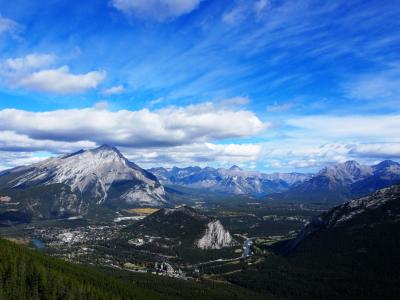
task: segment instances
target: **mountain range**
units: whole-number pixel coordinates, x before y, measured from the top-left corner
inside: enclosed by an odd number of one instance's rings
[[[268,174],[252,171],[245,171],[234,165],[230,169],[205,167],[169,168],[153,168],[148,171],[155,174],[162,184],[182,186],[198,189],[206,189],[211,191],[234,194],[247,194],[257,196],[268,196],[273,199],[289,201],[339,203],[352,198],[368,194],[374,191],[400,182],[400,164],[393,161],[387,160],[372,166],[363,165],[353,160],[328,166],[315,174],[291,173],[278,173]]]
[[[228,169],[207,167],[203,168],[197,166],[193,167],[180,168],[176,167],[170,168],[161,168],[163,167],[149,169],[148,171],[154,174],[164,185],[175,185],[188,187],[198,189],[206,189],[212,191],[233,194],[247,194],[259,196],[287,190],[294,185],[301,183],[311,178],[312,174],[292,173],[280,173],[266,174],[254,171],[245,171],[235,165]]]
[[[339,203],[343,201],[368,194],[376,190],[400,183],[400,164],[390,160],[386,160],[371,166],[363,165],[353,160],[326,167],[306,181],[295,185],[286,191],[278,195],[274,195],[275,199],[306,202],[315,201],[313,202]]]
[[[206,167],[168,168],[153,168],[146,171],[127,159],[114,147],[104,145],[90,150],[83,150],[70,154],[47,159],[33,165],[20,167],[0,172],[0,197],[2,205],[13,209],[0,210],[0,220],[5,218],[9,221],[15,219],[28,220],[32,217],[47,218],[75,216],[88,214],[91,208],[99,207],[108,207],[114,209],[128,208],[144,206],[149,207],[157,207],[174,206],[164,186],[181,186],[197,190],[204,190],[226,194],[241,195],[250,195],[268,199],[288,201],[339,203],[400,182],[400,163],[388,160],[372,166],[362,165],[355,161],[349,161],[328,166],[315,174],[289,173],[277,173],[269,174],[253,171],[245,171],[235,165],[228,169]],[[180,199],[185,200],[185,195]]]

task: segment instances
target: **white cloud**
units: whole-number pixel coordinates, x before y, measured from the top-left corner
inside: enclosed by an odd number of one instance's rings
[[[122,85],[117,85],[119,86],[114,86],[109,88],[102,91],[102,94],[107,95],[114,95],[123,93],[125,89],[124,88]]]
[[[41,70],[33,73],[21,78],[15,83],[19,86],[36,91],[48,92],[57,94],[80,93],[84,92],[90,89],[96,88],[104,79],[107,74],[103,71],[93,71],[83,74],[72,74],[69,70],[69,66],[65,66],[55,69],[51,69]]]
[[[121,11],[127,15],[134,15],[142,18],[155,20],[158,21],[163,21],[172,19],[189,13],[196,9],[199,5],[202,0],[112,0],[111,3],[115,8]]]
[[[97,144],[108,143],[118,146],[133,147],[166,147],[189,144],[197,142],[208,142],[221,139],[245,137],[252,136],[263,131],[266,127],[264,123],[250,111],[242,110],[238,111],[216,107],[210,103],[177,108],[171,107],[153,111],[146,109],[136,111],[122,110],[113,112],[103,108],[96,108],[61,110],[45,112],[31,112],[13,109],[5,109],[0,111],[0,131],[9,131],[19,135],[23,135],[35,140],[47,140],[63,142],[71,142],[90,141]]]
[[[323,166],[331,163],[342,162],[351,159],[358,160],[363,163],[370,163],[385,159],[396,159],[400,157],[400,115],[374,115],[348,116],[316,115],[303,117],[293,118],[286,120],[282,135],[279,139],[264,143],[264,150],[266,154],[264,160],[267,167],[290,171],[299,168],[313,169],[317,170]]]
[[[35,153],[27,152],[16,152],[0,151],[0,171],[5,169],[9,169],[17,166],[28,165],[38,162],[44,159],[46,157],[38,157],[33,154]]]
[[[392,140],[399,140],[400,124],[400,115],[396,114],[391,115],[370,115],[348,116],[333,116],[327,115],[309,116],[290,119],[286,121],[287,125],[296,127],[302,131],[297,131],[290,133],[297,137],[306,136],[312,136],[316,139],[320,138],[325,139],[339,139],[343,140],[348,139],[366,139],[370,141],[376,139],[385,141]]]
[[[18,38],[20,33],[23,31],[23,26],[16,22],[10,19],[6,18],[5,18],[0,15],[0,34],[5,33],[6,33],[10,34],[13,38]]]
[[[203,143],[194,143],[194,144],[165,148],[155,148],[150,151],[143,149],[123,149],[124,154],[128,155],[128,158],[146,167],[157,166],[191,165],[195,164],[204,166],[211,163],[214,164],[225,165],[254,162],[262,156],[262,146],[255,144],[225,144]]]
[[[384,158],[400,158],[400,143],[372,143],[370,144],[356,144],[351,146],[349,153],[350,154],[356,157],[362,157],[379,159]]]
[[[0,153],[3,151],[12,151],[16,152],[20,151],[24,152],[29,151],[39,151],[43,150],[50,151],[57,153],[64,153],[72,151],[83,148],[95,147],[96,143],[89,141],[85,140],[74,142],[70,142],[56,141],[49,139],[36,139],[32,138],[25,134],[19,134],[13,131],[0,131]]]
[[[4,78],[7,85],[14,88],[20,87],[35,91],[54,93],[59,94],[82,93],[90,89],[94,89],[106,78],[106,71],[93,71],[81,74],[77,74],[71,73],[67,65],[57,68],[47,68],[56,62],[57,57],[52,54],[41,54],[33,53],[22,57],[14,58],[10,58],[4,61],[0,66],[0,76]],[[117,92],[117,87],[114,87],[113,93]]]
[[[55,62],[56,56],[52,54],[39,54],[33,53],[27,55],[24,57],[14,58],[10,58],[6,60],[4,64],[4,68],[6,68],[12,71],[17,72],[27,71],[40,68],[47,67]]]

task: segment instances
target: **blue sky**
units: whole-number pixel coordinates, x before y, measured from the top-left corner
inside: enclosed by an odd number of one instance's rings
[[[45,157],[107,143],[117,146],[131,159],[143,166],[200,165],[226,166],[233,164],[263,171],[313,171],[327,164],[353,159],[366,163],[374,163],[383,159],[398,159],[400,155],[400,68],[400,4],[395,1],[316,1],[230,0],[102,0],[80,1],[57,0],[37,1],[20,0],[0,1],[0,169],[35,162]]]

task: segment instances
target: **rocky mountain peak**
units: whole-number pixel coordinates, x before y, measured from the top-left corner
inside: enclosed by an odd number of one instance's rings
[[[138,166],[124,157],[118,149],[109,145],[103,145],[97,148],[88,150],[81,150],[71,154],[45,160],[27,167],[24,171],[19,172],[18,176],[11,177],[7,184],[10,188],[22,188],[39,186],[47,186],[57,184],[62,184],[69,187],[72,193],[84,198],[91,202],[101,204],[107,201],[113,201],[122,202],[126,205],[142,205],[159,206],[165,203],[165,192],[162,186],[154,175],[142,169]]]
[[[235,165],[232,166],[228,169],[231,171],[243,171],[239,166]]]
[[[354,160],[350,160],[343,163],[339,163],[326,167],[320,171],[317,175],[321,175],[326,176],[330,178],[339,182],[353,182],[361,179],[367,176],[371,175],[372,172],[370,167],[362,165]]]
[[[375,172],[386,171],[394,171],[399,170],[400,172],[400,164],[391,160],[385,160],[373,166],[373,168]]]

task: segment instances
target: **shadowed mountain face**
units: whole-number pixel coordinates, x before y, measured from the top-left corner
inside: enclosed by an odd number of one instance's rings
[[[355,161],[349,161],[324,168],[310,179],[294,186],[287,191],[277,196],[277,198],[289,200],[327,202],[339,203],[352,198],[368,194],[378,189],[390,186],[394,184],[400,183],[400,163],[388,160],[373,166],[362,165]]]
[[[263,263],[255,268],[246,270],[237,274],[228,275],[229,281],[260,291],[269,292],[285,299],[397,299],[400,292],[399,280],[400,276],[399,266],[400,262],[399,252],[400,244],[400,184],[377,191],[369,196],[352,200],[334,208],[314,219],[301,231],[295,239],[281,242],[268,247],[268,254]]]
[[[12,169],[0,173],[0,195],[11,197],[11,201],[20,202],[20,208],[30,211],[35,215],[46,218],[53,216],[73,215],[86,214],[91,205],[103,205],[117,207],[148,206],[160,206],[166,203],[165,191],[155,176],[129,161],[115,148],[107,145],[92,150],[82,151],[55,158],[51,158],[39,163],[29,166]]]
[[[358,232],[361,234],[368,234],[368,231],[372,231],[381,226],[394,226],[400,228],[400,185],[393,186],[379,190],[368,196],[352,200],[334,208],[314,219],[306,226],[296,239],[292,242],[290,246],[293,250],[317,236],[322,235],[330,235],[330,232],[339,231],[347,231],[346,236],[350,236]]]
[[[239,194],[262,195],[286,190],[295,184],[310,178],[311,174],[291,173],[283,173],[265,174],[253,171],[244,171],[236,165],[228,169],[221,168],[217,169],[209,167],[202,168],[198,167],[193,167],[181,168],[175,167],[170,169],[162,168],[153,168],[148,171],[156,175],[163,184],[172,185],[176,185],[207,190],[232,194]]]

